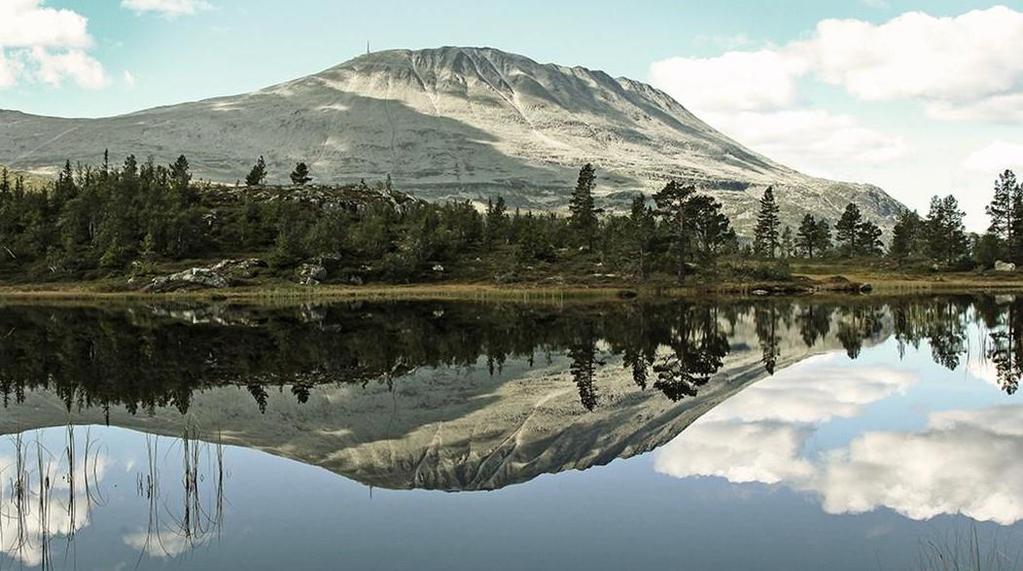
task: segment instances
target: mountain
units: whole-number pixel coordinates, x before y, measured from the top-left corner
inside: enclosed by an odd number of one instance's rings
[[[364,55],[322,72],[251,93],[162,107],[110,118],[74,119],[35,116],[13,111],[0,111],[0,162],[22,169],[56,168],[67,160],[96,163],[106,147],[117,157],[131,153],[165,162],[186,153],[197,176],[229,183],[243,178],[258,155],[266,156],[273,181],[284,181],[296,161],[309,162],[313,175],[326,182],[393,179],[396,187],[429,199],[469,199],[482,201],[501,193],[513,207],[563,208],[580,166],[590,161],[599,169],[598,194],[609,207],[624,205],[635,192],[655,192],[670,178],[692,183],[719,199],[741,232],[750,233],[758,200],[765,186],[774,184],[785,222],[794,226],[806,211],[836,221],[847,202],[855,202],[868,218],[889,229],[902,206],[876,186],[831,181],[807,176],[751,151],[706,124],[666,94],[644,83],[582,68],[538,63],[525,57],[487,48],[448,47],[418,51],[394,50]]]

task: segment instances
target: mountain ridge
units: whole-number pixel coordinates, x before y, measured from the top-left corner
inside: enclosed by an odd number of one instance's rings
[[[167,162],[180,153],[187,155],[197,176],[228,183],[241,179],[257,156],[266,155],[273,180],[283,180],[295,161],[306,161],[321,180],[336,182],[393,178],[396,186],[432,200],[453,199],[483,201],[500,193],[514,206],[543,209],[563,209],[580,166],[591,161],[599,171],[598,196],[611,208],[622,206],[637,192],[651,194],[671,178],[695,185],[721,201],[740,233],[750,233],[759,194],[769,185],[775,186],[784,222],[794,226],[807,211],[836,221],[846,203],[855,202],[870,220],[889,230],[902,206],[876,186],[830,181],[805,175],[754,152],[709,126],[665,93],[648,84],[581,67],[539,63],[527,57],[491,48],[448,47],[424,50],[391,50],[366,54],[317,73],[247,93],[153,108],[108,118],[61,119],[0,110],[0,162],[22,169],[56,168],[67,159],[93,163],[107,146],[115,157],[132,153]]]

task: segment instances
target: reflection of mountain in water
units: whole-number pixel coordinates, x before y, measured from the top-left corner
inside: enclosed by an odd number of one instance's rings
[[[200,310],[132,307],[123,310],[17,307],[0,308],[0,329],[15,331],[0,351],[0,381],[11,404],[0,421],[4,433],[65,422],[69,409],[76,423],[109,423],[153,433],[180,434],[184,413],[207,432],[221,431],[225,442],[256,448],[318,466],[377,487],[457,490],[491,489],[570,469],[583,469],[650,450],[668,442],[697,418],[754,381],[813,354],[842,348],[854,358],[862,347],[894,335],[908,344],[929,338],[938,359],[951,359],[969,299],[882,304],[865,300],[846,307],[772,301],[719,307],[678,303],[565,307],[432,303],[341,305],[285,309],[213,307]],[[1004,320],[1004,312],[990,302],[990,319]]]

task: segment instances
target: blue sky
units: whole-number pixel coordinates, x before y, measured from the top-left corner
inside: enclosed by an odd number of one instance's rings
[[[983,227],[983,207],[998,165],[1023,167],[1023,79],[1023,67],[988,54],[1023,54],[1023,30],[1016,34],[1016,15],[1023,22],[1023,0],[997,2],[865,0],[718,1],[562,2],[527,0],[500,2],[378,0],[374,2],[234,0],[0,0],[0,95],[0,108],[60,116],[98,116],[122,113],[159,105],[247,91],[319,71],[371,49],[436,47],[442,45],[486,45],[526,55],[539,61],[584,66],[655,83],[714,125],[760,152],[812,174],[879,184],[911,206],[925,209],[930,194],[954,192],[969,210],[971,227]],[[926,49],[891,66],[855,75],[883,52],[858,53],[904,30],[919,31]],[[943,71],[942,50],[964,51],[979,61],[958,61],[959,69],[978,72],[944,90],[932,83]],[[822,31],[821,23],[838,19],[852,24],[843,30]],[[934,73],[917,78],[904,69],[930,69]],[[871,81],[891,85],[891,89],[871,90]],[[1002,27],[1003,36],[986,32],[991,27]],[[953,67],[946,71],[954,77],[964,76]],[[927,18],[905,17],[916,10]]]

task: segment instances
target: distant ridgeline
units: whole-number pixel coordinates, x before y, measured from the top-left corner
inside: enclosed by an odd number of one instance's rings
[[[0,178],[0,279],[66,281],[130,275],[134,284],[181,260],[214,259],[243,253],[259,256],[268,277],[291,277],[304,262],[331,266],[327,281],[408,283],[445,279],[510,282],[599,275],[622,280],[644,280],[654,275],[683,280],[696,270],[712,275],[720,270],[717,260],[880,257],[889,241],[888,255],[902,263],[914,261],[947,269],[963,269],[1014,258],[1023,248],[1023,229],[1009,228],[971,239],[963,227],[963,214],[953,196],[935,200],[926,218],[905,211],[889,238],[852,203],[835,223],[807,214],[797,229],[780,225],[779,208],[771,188],[764,191],[752,241],[738,237],[716,199],[671,180],[650,201],[637,194],[628,214],[603,213],[593,194],[597,173],[590,164],[583,167],[571,196],[569,216],[509,210],[501,197],[485,198],[486,208],[470,201],[427,203],[397,191],[387,182],[336,187],[309,185],[314,176],[302,162],[294,169],[292,187],[263,187],[266,166],[260,161],[246,178],[247,186],[226,187],[193,182],[185,156],[168,166],[140,163],[131,155],[119,169],[105,162],[100,168],[66,166],[55,181],[39,192],[29,192],[19,179]],[[1023,210],[1023,192],[1008,171],[999,180],[1012,208]]]
[[[33,390],[57,394],[69,412],[89,408],[122,407],[132,414],[170,406],[187,413],[194,394],[225,386],[245,387],[263,413],[271,390],[289,391],[302,404],[320,387],[382,383],[395,392],[400,381],[420,369],[477,368],[492,377],[516,362],[518,369],[554,363],[578,392],[581,409],[594,410],[605,405],[600,371],[609,367],[631,376],[634,391],[657,391],[672,402],[696,396],[707,383],[724,382],[716,376],[726,362],[743,362],[751,374],[766,376],[816,351],[839,349],[856,359],[862,348],[892,337],[909,346],[928,341],[934,361],[954,370],[972,347],[983,347],[1005,392],[1015,393],[1023,368],[1023,299],[963,296],[908,299],[857,298],[838,305],[801,301],[770,300],[721,306],[680,302],[562,306],[437,302],[357,303],[275,308],[224,304],[93,307],[0,305],[0,389],[4,406],[23,401]],[[985,324],[976,343],[967,338],[967,326],[974,321]]]

